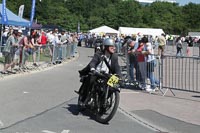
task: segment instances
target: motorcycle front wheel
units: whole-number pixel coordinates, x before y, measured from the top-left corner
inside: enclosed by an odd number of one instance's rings
[[[116,112],[119,105],[120,95],[119,97],[119,92],[117,91],[112,91],[111,93],[110,91],[107,99],[107,102],[103,106],[102,108],[102,104],[97,110],[96,116],[96,120],[101,123],[106,124],[112,119]]]

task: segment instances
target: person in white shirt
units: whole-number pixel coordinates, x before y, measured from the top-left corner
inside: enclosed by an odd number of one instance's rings
[[[159,86],[160,82],[160,81],[155,78],[154,73],[154,69],[156,65],[156,59],[155,57],[153,48],[151,43],[149,41],[148,43],[148,38],[146,42],[145,45],[146,43],[147,55],[147,59],[146,57],[147,63],[147,78],[151,79],[150,80],[150,84],[151,82],[150,88],[146,88],[146,91],[150,92],[155,91],[159,88],[156,87]]]

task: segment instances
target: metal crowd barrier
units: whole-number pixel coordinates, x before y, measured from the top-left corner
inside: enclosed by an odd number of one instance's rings
[[[18,72],[27,72],[31,70],[39,70],[49,66],[50,65],[60,64],[61,63],[67,59],[70,59],[71,55],[71,45],[57,45],[55,46],[51,44],[47,44],[47,45],[40,47],[39,46],[34,48],[35,49],[27,49],[22,47],[18,47],[19,51],[20,49],[20,55],[17,64],[14,69],[15,70]],[[2,51],[0,53],[3,55],[1,56],[0,57],[0,65],[3,67],[0,67],[1,68],[3,69],[4,61],[5,59],[3,54],[3,50],[4,46],[1,46]],[[33,65],[33,53],[36,54],[36,58],[35,63],[38,65]],[[1,76],[5,74],[0,73],[0,77]],[[41,50],[42,48],[42,52]],[[1,69],[0,71],[2,71]]]
[[[200,43],[193,43],[192,52],[193,53],[192,56],[195,57],[200,57]]]
[[[154,54],[155,60],[155,65],[149,65],[151,63],[143,62],[143,63],[139,65],[139,62],[137,60],[137,55],[135,55],[135,59],[133,71],[134,73],[134,80],[131,79],[130,72],[130,64],[129,57],[130,57],[128,53],[128,46],[125,44],[123,47],[123,55],[121,59],[123,60],[126,65],[124,69],[123,67],[122,74],[123,72],[125,80],[125,84],[129,86],[129,87],[136,88],[144,89],[141,84],[145,84],[146,86],[146,88],[150,88],[151,84],[150,83],[150,79],[146,77],[150,75],[147,75],[147,71],[152,73],[154,76],[160,83],[158,83],[157,88],[164,94],[162,90],[162,78],[161,67],[162,63],[160,57],[155,55]],[[148,64],[148,69],[147,70],[147,66]]]
[[[173,95],[175,95],[172,90],[174,89],[179,90],[193,92],[200,92],[200,87],[199,89],[200,83],[199,84],[200,76],[200,58],[198,57],[188,57],[184,56],[178,57],[177,56],[165,55],[165,59],[160,59],[159,56],[155,56],[157,64],[155,68],[153,73],[156,78],[160,81],[159,89],[162,93],[164,96],[169,89],[171,91]],[[125,68],[126,73],[125,77],[126,77],[128,83],[134,83],[134,81],[131,81],[129,73],[130,73],[129,57],[127,53],[127,48],[125,51],[124,57],[123,57],[126,64],[126,70]],[[150,84],[146,74],[145,77],[145,81],[146,85],[150,85]],[[136,77],[136,69],[134,73],[135,79]],[[136,81],[140,83],[141,82],[136,80]],[[140,79],[140,77],[137,78]]]
[[[196,92],[200,92],[200,87],[199,89],[200,82],[199,84],[200,74],[200,58],[198,57],[181,57],[177,58],[176,56],[166,56],[162,61],[162,68],[161,66],[162,74],[162,78],[163,88],[172,89],[182,90],[187,91]]]

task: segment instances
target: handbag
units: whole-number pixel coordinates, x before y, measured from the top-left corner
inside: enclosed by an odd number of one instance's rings
[[[5,46],[4,47],[3,51],[4,55],[6,53],[11,53],[11,49],[12,45],[11,46],[11,41],[12,40],[8,39]]]

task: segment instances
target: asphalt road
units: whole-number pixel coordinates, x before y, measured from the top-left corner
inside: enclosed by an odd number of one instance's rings
[[[97,122],[92,118],[92,114],[87,111],[83,113],[78,113],[77,106],[77,96],[73,91],[78,89],[80,85],[78,72],[77,71],[82,68],[88,63],[91,58],[91,55],[93,55],[93,50],[88,48],[79,48],[79,57],[75,60],[70,61],[59,66],[44,71],[21,75],[16,76],[3,79],[0,80],[0,106],[1,104],[0,113],[0,133],[99,133],[103,132],[108,133],[155,133],[156,130],[135,120],[129,116],[122,110],[119,109],[115,117],[111,120],[109,124],[104,125]]]

